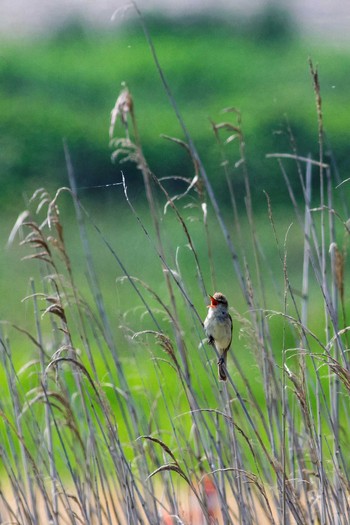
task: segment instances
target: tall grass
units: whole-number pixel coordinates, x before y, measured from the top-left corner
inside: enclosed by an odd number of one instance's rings
[[[32,305],[33,324],[30,332],[13,326],[34,349],[35,358],[18,369],[7,323],[3,325],[1,337],[3,376],[1,399],[1,446],[0,523],[104,524],[169,523],[349,524],[349,462],[346,449],[349,438],[349,403],[350,373],[347,355],[348,341],[345,296],[345,256],[349,230],[347,206],[336,170],[325,155],[321,92],[317,71],[310,61],[319,131],[319,159],[312,159],[298,153],[290,131],[291,152],[274,155],[289,194],[303,241],[300,282],[296,282],[289,265],[296,246],[289,244],[289,230],[281,239],[269,193],[264,196],[280,263],[282,283],[269,274],[269,254],[265,254],[254,212],[241,117],[236,108],[225,109],[225,122],[212,123],[214,136],[222,155],[222,168],[232,206],[232,221],[227,219],[165,79],[150,38],[144,27],[158,71],[183,131],[183,139],[167,138],[187,151],[193,167],[192,178],[181,177],[182,190],[175,196],[169,195],[166,162],[161,176],[154,175],[144,155],[131,93],[124,87],[112,112],[110,135],[114,159],[133,161],[142,175],[152,227],[145,225],[129,197],[127,171],[121,173],[125,199],[157,258],[164,282],[145,282],[130,273],[112,239],[107,238],[79,197],[67,143],[65,149],[69,187],[59,189],[52,198],[43,188],[36,191],[30,203],[35,210],[22,213],[11,238],[20,230],[28,258],[37,260],[42,279],[31,281],[31,293],[24,299]],[[228,365],[229,383],[217,382],[214,350],[206,344],[202,326],[208,294],[216,290],[219,283],[229,298],[234,319],[235,337]],[[104,250],[123,274],[118,284],[128,299],[116,328],[114,313],[106,307],[89,242],[88,227],[92,227]],[[60,214],[60,198],[68,192],[74,205],[86,264],[84,269],[72,266]],[[178,249],[163,227],[161,205],[173,216],[190,254],[183,268]],[[242,235],[242,195],[236,195],[232,178],[241,169],[245,183],[244,204],[251,237]],[[195,233],[205,239],[205,251],[199,253],[185,209],[190,204],[201,228]],[[83,297],[75,275],[85,271],[92,296]],[[302,200],[294,194],[291,177],[299,176]],[[323,312],[316,331],[312,316]],[[225,258],[226,275],[221,276],[221,258]],[[222,243],[219,255],[216,248],[218,235]]]

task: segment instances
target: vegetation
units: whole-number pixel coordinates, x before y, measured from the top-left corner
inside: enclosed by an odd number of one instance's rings
[[[59,48],[60,76],[51,60],[56,46],[33,47],[40,58],[36,72],[55,93],[55,104],[45,116],[61,122],[60,128],[43,121],[45,98],[35,82],[30,88],[31,66],[18,55],[17,80],[7,87],[7,97],[18,84],[17,107],[4,106],[5,140],[12,145],[17,109],[38,119],[21,121],[42,140],[58,132],[68,138],[62,144],[65,168],[49,147],[46,151],[50,162],[44,177],[54,192],[38,187],[10,234],[11,249],[20,257],[14,241],[19,239],[26,256],[19,273],[17,264],[1,262],[11,279],[2,283],[2,295],[14,311],[0,326],[1,369],[0,394],[0,522],[27,524],[171,524],[180,523],[348,525],[349,511],[349,402],[350,379],[346,293],[346,259],[349,231],[346,182],[342,184],[334,159],[330,162],[324,130],[325,118],[317,69],[309,62],[310,105],[305,97],[292,116],[313,114],[316,156],[309,156],[303,146],[300,152],[291,126],[285,128],[285,150],[267,148],[255,158],[264,158],[272,175],[266,193],[260,192],[250,166],[251,150],[245,131],[246,126],[258,134],[263,117],[244,116],[232,107],[210,122],[204,157],[196,150],[191,131],[200,136],[209,106],[216,110],[224,77],[208,79],[218,87],[201,99],[195,89],[189,104],[183,104],[187,121],[163,111],[161,124],[157,120],[159,106],[166,103],[165,94],[149,103],[162,87],[176,113],[182,92],[172,74],[167,75],[177,96],[173,98],[159,62],[159,56],[167,71],[176,60],[165,61],[174,37],[167,31],[158,56],[145,26],[154,73],[160,72],[164,86],[156,87],[156,74],[148,86],[135,57],[140,56],[141,40],[133,34],[132,44],[140,47],[127,67],[136,71],[115,102],[109,132],[105,116],[110,114],[112,91],[101,71],[109,70],[113,79],[110,55],[101,53],[106,43],[115,50],[115,37],[109,36],[99,48],[97,36],[91,49],[100,70],[88,68],[77,51],[91,42],[67,33]],[[202,324],[208,293],[223,290],[229,299],[234,320],[234,337],[228,363],[229,383],[217,382],[215,350],[205,342]],[[102,155],[109,142],[108,156],[123,162],[108,173],[90,163],[88,142]],[[195,71],[184,53],[178,60],[188,71],[181,81],[208,76],[208,65]],[[237,67],[243,72],[251,53],[261,57],[256,42],[247,43],[241,35],[228,43],[245,42],[245,57]],[[86,80],[80,86],[95,85],[95,95],[80,99],[75,81],[78,77]],[[76,129],[70,137],[63,114],[67,107],[74,107]],[[15,169],[22,184],[21,158],[15,146],[8,173]],[[154,153],[149,137],[165,131],[169,137]],[[42,175],[32,139],[31,176]],[[105,114],[102,120],[97,93],[106,89]],[[30,274],[29,290],[19,290],[20,273]],[[264,115],[266,95],[254,97],[254,106]],[[61,177],[67,172],[69,183],[55,186],[49,175]],[[68,106],[58,96],[70,85],[72,98]],[[72,141],[81,125],[84,139],[78,148]],[[101,207],[93,200],[98,192],[106,193]],[[190,47],[199,53],[205,40],[197,40]],[[258,150],[267,144],[264,139],[253,141]],[[272,49],[266,65],[278,61]],[[292,41],[281,40],[287,54]],[[22,293],[24,305],[18,309],[18,293]],[[35,106],[28,104],[37,89]],[[78,178],[86,165],[86,180]],[[51,69],[55,82],[44,75]],[[83,115],[88,102],[92,113]],[[10,79],[10,60],[5,77]]]
[[[166,142],[159,148],[159,135],[164,134],[184,138],[160,83],[138,23],[112,27],[110,33],[89,32],[77,24],[68,26],[47,40],[2,45],[0,65],[0,118],[2,193],[3,202],[17,200],[17,188],[34,188],[41,185],[42,176],[52,188],[66,180],[62,138],[66,138],[76,167],[78,186],[84,186],[119,181],[119,170],[110,164],[107,131],[110,111],[122,82],[126,81],[134,96],[138,114],[139,130],[145,153],[153,170],[160,175],[164,170],[164,158],[168,159],[165,173],[173,175],[189,174],[191,167],[186,161],[185,154]],[[266,16],[252,25],[231,21],[187,20],[171,24],[165,20],[151,21],[154,43],[165,74],[181,109],[186,116],[186,124],[198,143],[198,148],[212,178],[215,189],[220,192],[220,153],[214,140],[211,122],[223,119],[219,112],[224,108],[234,106],[241,111],[251,174],[253,197],[258,204],[264,188],[286,202],[286,194],[279,195],[280,174],[265,157],[266,153],[286,150],[289,146],[287,120],[302,154],[317,154],[317,127],[315,123],[307,60],[310,55],[321,65],[325,102],[324,119],[327,138],[342,173],[347,173],[349,167],[347,149],[350,134],[344,109],[347,103],[347,83],[344,76],[349,61],[347,50],[329,49],[324,44],[291,37],[291,32],[284,27],[284,33],[271,39],[271,17]],[[238,171],[234,180],[238,191],[243,191],[243,180]],[[133,167],[129,164],[128,169],[139,180]]]
[[[11,246],[18,237],[26,254],[25,264],[32,277],[24,297],[26,320],[1,323],[0,450],[2,474],[0,484],[0,521],[25,524],[136,524],[205,523],[345,525],[348,521],[349,461],[346,452],[349,439],[349,375],[346,288],[346,255],[349,231],[346,183],[341,184],[335,164],[329,162],[324,131],[324,117],[318,70],[309,62],[316,127],[315,158],[299,151],[291,129],[287,129],[289,148],[267,159],[277,170],[291,205],[282,207],[280,200],[268,192],[261,194],[258,207],[254,204],[247,146],[240,111],[228,107],[220,120],[211,122],[213,140],[222,170],[220,177],[207,171],[186,124],[178,112],[181,138],[169,138],[157,146],[163,162],[159,175],[151,169],[143,142],[142,110],[132,87],[122,89],[112,111],[109,135],[112,158],[122,161],[120,177],[106,188],[108,197],[100,208],[79,186],[69,138],[62,144],[69,183],[51,193],[41,186],[27,202],[11,233]],[[234,337],[228,363],[229,382],[217,382],[215,350],[205,342],[202,324],[208,295],[218,289],[228,296],[234,321]],[[174,174],[166,164],[166,145],[179,150],[189,173]],[[173,110],[178,110],[145,27],[153,58]],[[6,294],[11,302],[18,284],[13,278]],[[108,203],[113,210],[103,219]],[[243,184],[233,184],[238,176]]]

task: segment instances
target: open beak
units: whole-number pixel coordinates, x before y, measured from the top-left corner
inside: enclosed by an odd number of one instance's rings
[[[210,295],[209,295],[211,302],[212,303],[208,305],[207,308],[216,308],[218,304],[218,303],[214,297]]]

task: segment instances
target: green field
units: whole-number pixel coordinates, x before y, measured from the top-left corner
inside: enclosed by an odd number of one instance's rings
[[[186,160],[186,156],[172,144],[160,139],[161,133],[183,139],[182,132],[166,97],[141,28],[136,25],[113,30],[106,34],[90,33],[79,28],[69,29],[51,40],[2,45],[0,67],[0,130],[2,154],[0,160],[4,197],[14,197],[18,187],[27,187],[28,180],[64,183],[66,179],[62,137],[66,138],[70,146],[80,186],[108,183],[120,179],[118,167],[111,165],[108,135],[109,117],[123,81],[127,82],[133,97],[144,151],[151,167],[158,176],[191,174],[191,166]],[[258,203],[263,188],[285,201],[285,193],[280,194],[280,174],[264,155],[271,152],[289,150],[289,140],[286,134],[286,117],[297,140],[299,153],[318,155],[314,97],[308,63],[309,56],[318,65],[322,90],[325,131],[342,176],[349,168],[347,150],[349,135],[346,111],[348,85],[345,73],[349,59],[346,49],[328,48],[326,43],[308,41],[299,37],[276,40],[259,39],[254,30],[244,32],[229,24],[210,27],[180,24],[174,26],[164,20],[156,26],[153,33],[154,44],[169,85],[216,187],[220,188],[220,153],[213,137],[210,120],[217,123],[227,118],[221,111],[232,106],[241,110],[247,151],[255,198]],[[235,180],[238,190],[243,191],[241,174],[238,170]]]
[[[118,34],[86,34],[75,27],[46,42],[4,46],[1,66],[0,129],[2,138],[3,208],[0,234],[4,244],[20,212],[29,210],[0,263],[1,324],[0,423],[0,520],[18,523],[160,524],[165,513],[194,524],[181,501],[185,486],[207,522],[251,524],[263,515],[266,523],[331,524],[347,524],[348,500],[349,378],[347,320],[347,301],[348,187],[337,183],[346,177],[348,125],[343,107],[346,95],[346,53],[286,36],[274,41],[224,25],[195,26],[150,26],[158,56],[204,167],[199,162],[195,148],[189,143],[190,157],[179,144],[159,138],[160,133],[186,139],[167,99],[142,32],[130,25]],[[202,326],[209,294],[219,289],[228,296],[235,329],[228,364],[229,382],[218,382],[215,350],[206,343]],[[112,164],[108,134],[109,116],[124,80],[134,99],[134,109],[116,122],[114,147],[132,156],[124,165]],[[324,114],[317,116],[315,100],[319,94],[309,69],[308,56],[319,63]],[[204,479],[211,478],[218,506],[211,515]],[[71,167],[78,187],[78,202],[66,188],[54,196],[59,187],[72,185]],[[217,123],[226,122],[216,142],[209,117]],[[298,146],[296,151],[286,132],[286,113]],[[294,159],[265,158],[268,153],[294,154]],[[223,108],[239,107],[243,122],[237,112],[219,113]],[[65,161],[62,138],[68,146],[71,163]],[[339,164],[330,161],[329,142]],[[129,202],[120,181],[123,170]],[[306,174],[312,174],[310,186],[306,185]],[[316,163],[305,160],[311,152]]]
[[[128,212],[112,214],[115,209],[124,206],[121,188],[86,188],[121,181],[120,169],[124,169],[130,195],[142,204],[141,177],[130,162],[121,166],[112,163],[108,134],[110,112],[119,93],[122,81],[126,81],[134,99],[136,117],[144,152],[150,167],[158,177],[193,177],[192,163],[182,148],[159,137],[163,134],[183,139],[183,134],[162,86],[141,28],[136,24],[113,29],[108,33],[94,33],[79,26],[68,26],[49,40],[2,45],[0,67],[0,159],[2,216],[0,234],[4,245],[17,215],[26,205],[26,201],[37,188],[44,186],[53,194],[60,185],[68,184],[62,142],[66,138],[70,150],[78,185],[83,199],[90,199],[105,228],[123,218],[124,228],[118,228],[122,241],[129,236]],[[262,190],[269,192],[275,211],[290,201],[276,162],[265,155],[272,152],[290,152],[286,118],[296,139],[299,155],[318,157],[317,122],[314,96],[308,63],[309,56],[318,64],[322,92],[325,130],[332,152],[336,161],[339,180],[347,177],[349,132],[346,111],[347,98],[346,65],[349,59],[346,49],[329,48],[323,43],[281,34],[277,40],[261,37],[261,28],[241,28],[239,23],[211,23],[202,19],[201,24],[179,22],[174,26],[167,20],[151,23],[152,36],[161,65],[222,206],[229,207],[220,148],[215,140],[210,120],[216,123],[227,121],[237,125],[235,114],[222,114],[222,109],[233,106],[240,109],[254,209],[265,226],[263,236],[269,240],[270,228],[266,220],[266,199]],[[242,170],[233,168],[239,157],[237,140],[225,148],[240,212],[244,211],[243,198],[245,193]],[[2,285],[2,295],[9,298],[3,313],[17,311],[16,304],[26,282],[13,291],[11,275]],[[22,274],[19,256],[13,249],[3,257],[1,264],[17,276]],[[183,191],[183,183],[170,180],[165,186],[173,194]],[[297,172],[290,175],[292,185],[301,198]],[[111,219],[98,213],[99,201],[102,209],[111,209]],[[289,224],[288,218],[281,226],[282,236]],[[126,253],[126,261],[133,260],[135,255]],[[317,174],[314,178],[315,195],[318,187]],[[221,140],[225,140],[230,134],[222,131]],[[264,249],[269,257],[270,247]]]

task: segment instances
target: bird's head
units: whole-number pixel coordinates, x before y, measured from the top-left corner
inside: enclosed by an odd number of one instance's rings
[[[227,308],[228,306],[228,302],[226,298],[222,293],[219,292],[215,292],[213,296],[209,295],[211,302],[208,306],[208,308],[216,308],[220,305],[222,305]]]

